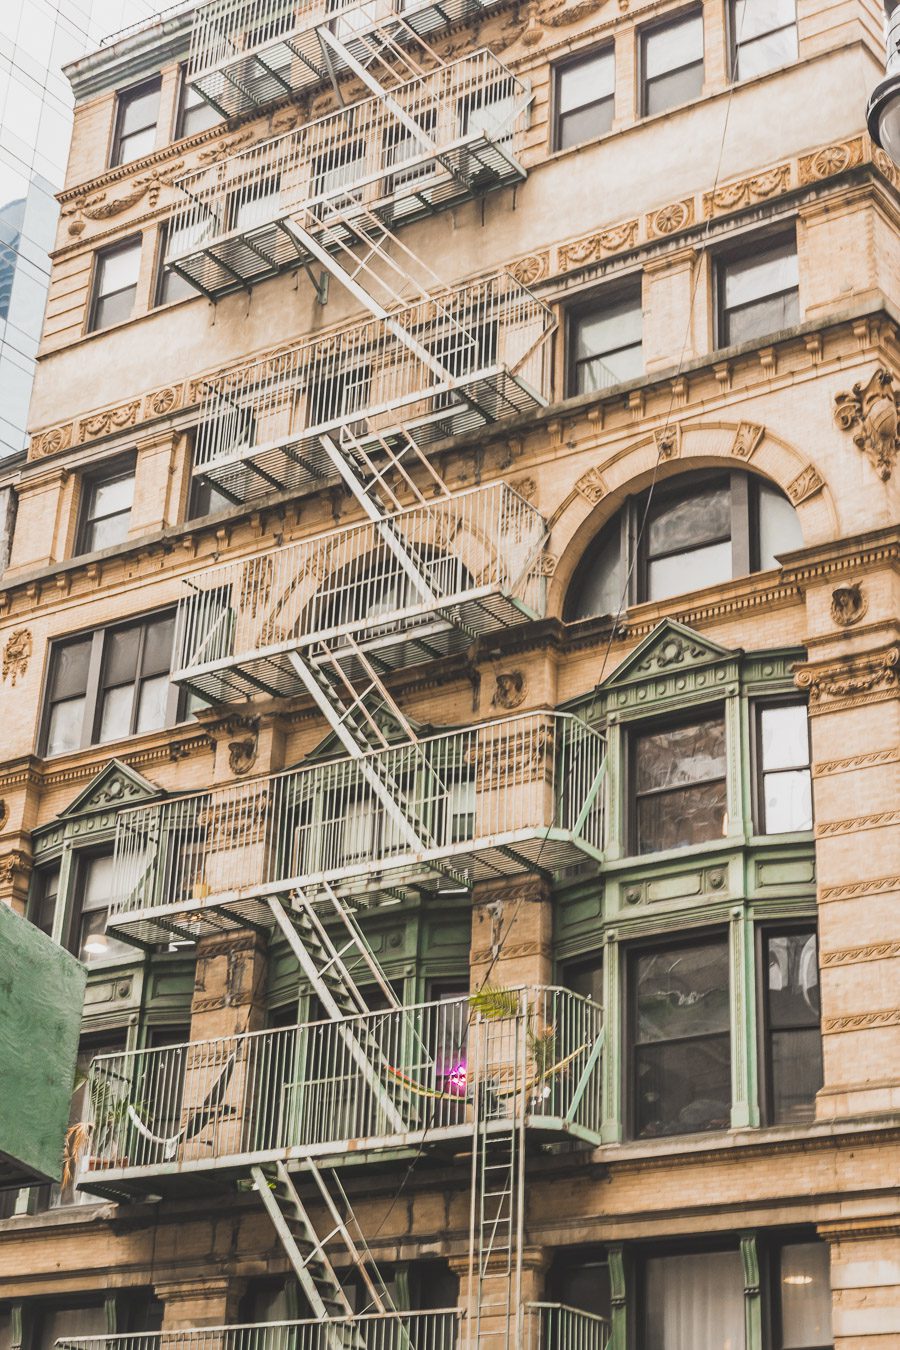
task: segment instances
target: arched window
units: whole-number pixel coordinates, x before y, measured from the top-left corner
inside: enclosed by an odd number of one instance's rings
[[[594,540],[577,569],[568,593],[565,617],[571,621],[618,612],[627,605],[666,598],[777,566],[778,555],[803,546],[796,510],[780,490],[759,477],[742,472],[722,473],[701,472],[656,485],[653,490],[631,497]]]

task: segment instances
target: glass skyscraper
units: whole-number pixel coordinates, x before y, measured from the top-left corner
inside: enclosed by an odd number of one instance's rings
[[[71,129],[72,95],[62,67],[98,46],[120,29],[145,20],[168,6],[155,0],[0,0],[0,456],[23,449],[30,393],[49,280],[48,253],[53,246],[58,209],[54,195],[63,185]]]

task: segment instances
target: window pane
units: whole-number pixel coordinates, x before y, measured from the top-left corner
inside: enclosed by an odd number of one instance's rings
[[[130,510],[133,501],[134,477],[129,474],[111,479],[98,481],[92,485],[91,496],[90,513],[93,517],[113,514],[120,511]]]
[[[165,726],[169,689],[169,681],[167,675],[159,675],[143,681],[140,690],[136,731],[141,732],[157,729]]]
[[[127,537],[130,521],[130,511],[92,522],[85,532],[83,544],[83,552],[90,552],[113,546],[124,541]]]
[[[753,41],[742,43],[737,54],[735,78],[742,80],[761,75],[795,61],[798,56],[798,46],[797,31],[795,27],[789,27]]]
[[[133,700],[133,685],[128,684],[107,691],[103,698],[99,736],[101,742],[126,736],[131,733],[131,716]]]
[[[582,393],[599,391],[619,382],[639,377],[643,372],[642,344],[636,346],[608,352],[603,356],[584,362],[578,366],[577,392]]]
[[[635,1053],[637,1079],[635,1113],[636,1136],[640,1138],[727,1129],[730,1123],[731,1079],[729,1041],[726,1035],[696,1040],[640,1047]]]
[[[815,1097],[823,1083],[822,1051],[821,1034],[818,1028],[773,1032],[770,1039],[772,1095],[772,1122],[776,1124],[796,1124],[807,1123],[815,1119]]]
[[[577,360],[621,349],[642,341],[642,315],[640,297],[633,294],[603,304],[576,316],[574,327],[574,353]]]
[[[181,120],[179,132],[182,137],[193,135],[214,125],[220,120],[219,115],[213,107],[192,86],[185,84],[183,92]]]
[[[130,287],[118,293],[99,300],[95,307],[92,327],[95,331],[126,321],[131,316],[136,292],[136,287]]]
[[[612,125],[614,106],[612,98],[609,98],[583,109],[563,115],[560,119],[557,140],[559,149],[565,149],[601,135],[610,130]]]
[[[639,792],[657,788],[666,788],[724,777],[726,769],[725,735],[724,722],[721,718],[711,718],[700,722],[668,728],[640,735],[636,744],[636,785]]]
[[[88,911],[83,915],[80,922],[77,949],[77,955],[82,962],[89,965],[97,961],[120,957],[135,957],[134,949],[126,943],[107,936],[105,930],[109,910],[105,908]]]
[[[139,625],[106,634],[104,686],[107,687],[133,681],[137,671],[137,663],[141,632]]]
[[[737,41],[742,42],[781,27],[794,24],[796,19],[796,0],[735,0],[734,29]]]
[[[145,641],[141,672],[143,676],[168,673],[171,661],[175,620],[173,614],[146,624]]]
[[[152,153],[156,144],[156,130],[155,125],[122,137],[120,141],[118,163],[125,164],[141,157]]]
[[[753,255],[728,263],[725,270],[725,304],[730,308],[763,298],[788,289],[797,287],[799,283],[798,262],[795,243],[791,242],[774,247],[756,251]]]
[[[558,95],[558,111],[563,114],[612,95],[614,91],[614,55],[611,50],[564,68],[559,74]]]
[[[113,856],[111,853],[87,859],[84,864],[82,891],[82,911],[100,908],[106,910],[109,906],[113,891]]]
[[[52,708],[49,721],[46,750],[48,756],[80,748],[86,699],[82,697],[56,703]]]
[[[60,866],[44,869],[37,874],[37,892],[31,914],[32,922],[48,936],[52,936],[59,890]]]
[[[725,781],[716,782],[654,795],[639,799],[637,811],[637,851],[643,853],[679,848],[701,843],[724,836],[727,824],[727,798]]]
[[[53,675],[51,683],[51,697],[57,699],[83,695],[86,691],[92,639],[86,638],[79,641],[55,647],[53,655]]]
[[[663,1041],[727,1031],[729,1026],[729,975],[727,942],[719,941],[692,946],[677,946],[667,950],[640,953],[635,961],[636,1029],[638,1041]]]
[[[280,194],[280,184],[275,182],[260,185],[252,197],[244,197],[237,203],[233,220],[233,228],[246,230],[271,219],[275,213]],[[328,190],[316,184],[317,191]]]
[[[709,1252],[649,1259],[646,1264],[647,1332],[645,1350],[743,1350],[745,1343],[744,1320],[744,1281],[740,1252]]]
[[[799,321],[799,298],[796,290],[780,296],[760,301],[728,315],[727,330],[724,339],[727,344],[737,344],[768,336],[796,325]]]
[[[761,726],[763,767],[767,770],[804,766],[809,764],[808,718],[805,704],[788,704],[779,706],[766,707],[761,710]]]
[[[699,97],[702,91],[704,73],[702,63],[657,78],[646,85],[644,114],[650,116],[655,115],[669,108],[678,106]]]
[[[819,1026],[820,1011],[819,980],[816,934],[806,931],[770,936],[767,941],[768,957],[767,983],[769,1006],[768,1016],[770,1028],[778,1028]]]
[[[693,487],[688,495],[664,498],[652,506],[648,517],[647,540],[648,556],[652,557],[685,549],[692,549],[703,543],[731,538],[731,494],[728,482]]]
[[[646,33],[644,37],[644,74],[649,79],[703,59],[703,27],[702,16],[698,13]]]
[[[123,95],[120,110],[120,127],[123,134],[128,135],[156,124],[160,98],[160,83],[157,81],[142,90]]]
[[[140,262],[140,243],[136,242],[128,247],[120,248],[100,256],[98,264],[98,290],[101,295],[106,295],[137,284]]]
[[[812,826],[812,808],[810,775],[807,770],[770,773],[765,775],[764,790],[765,832],[769,834],[811,830]]]
[[[804,1348],[831,1345],[833,1341],[829,1254],[827,1244],[821,1241],[785,1246],[781,1254],[781,1307],[782,1343],[784,1350],[800,1350]]]
[[[777,566],[780,555],[802,547],[803,539],[798,516],[792,504],[781,492],[765,483],[758,483],[758,491],[759,569],[764,570]]]
[[[659,600],[732,579],[732,553],[730,541],[653,561],[649,564],[647,570],[647,600]]]
[[[624,577],[621,554],[621,533],[618,518],[612,524],[581,581],[571,617],[576,620],[601,615],[616,614],[623,599]]]

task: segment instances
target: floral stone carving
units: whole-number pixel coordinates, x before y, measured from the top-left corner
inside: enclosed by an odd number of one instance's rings
[[[13,631],[6,643],[3,651],[2,664],[2,678],[4,682],[9,678],[11,685],[15,686],[18,679],[26,674],[33,647],[32,635],[27,628],[20,628]]]

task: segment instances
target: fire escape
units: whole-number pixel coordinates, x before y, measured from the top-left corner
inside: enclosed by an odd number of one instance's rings
[[[292,0],[212,0],[196,12],[189,77],[206,100],[231,117],[330,83],[337,110],[183,178],[183,203],[170,228],[168,264],[213,300],[289,269],[305,269],[324,304],[330,284],[341,286],[365,317],[204,382],[194,470],[237,504],[274,490],[305,491],[342,483],[358,507],[358,523],[195,573],[180,602],[172,679],[217,705],[254,695],[308,695],[331,729],[335,753],[286,771],[122,811],[117,834],[111,932],[139,945],[200,938],[239,927],[278,929],[322,1015],[300,1026],[97,1059],[92,1100],[116,1103],[95,1139],[86,1188],[113,1197],[169,1194],[193,1185],[250,1185],[267,1211],[314,1317],[285,1344],[339,1350],[449,1350],[461,1339],[473,1350],[605,1345],[605,1323],[567,1309],[521,1302],[525,1167],[530,1138],[599,1140],[602,1018],[598,1007],[560,988],[497,990],[482,998],[402,1006],[369,947],[356,913],[368,907],[469,890],[475,883],[602,858],[604,745],[598,734],[570,714],[532,712],[420,738],[389,691],[390,673],[466,648],[477,635],[541,616],[544,600],[539,561],[546,530],[538,511],[503,481],[451,493],[428,454],[433,444],[546,403],[553,315],[536,297],[505,272],[448,287],[397,237],[399,227],[524,178],[514,150],[530,100],[524,85],[486,49],[445,63],[430,44],[448,25],[491,7],[479,0],[389,8],[374,0],[354,8]],[[470,1261],[464,1313],[398,1314],[349,1203],[347,1165],[385,1166],[422,1152],[471,1153]],[[339,1274],[349,1265],[365,1290],[366,1311],[354,1316]],[[222,1346],[262,1347],[250,1329],[222,1329]],[[165,1345],[199,1345],[210,1330],[166,1334]]]

